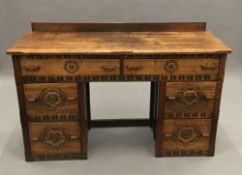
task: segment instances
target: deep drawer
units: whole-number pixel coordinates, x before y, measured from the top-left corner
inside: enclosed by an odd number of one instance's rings
[[[214,117],[215,100],[216,88],[216,82],[209,81],[211,82],[167,82],[166,84],[165,95],[165,108],[164,117],[169,118],[209,118]]]
[[[120,71],[119,66],[119,60],[117,59],[29,59],[23,58],[22,60],[21,58],[22,75],[25,76],[74,76],[72,75],[78,76],[82,76],[103,75],[119,75]]]
[[[179,119],[166,119],[168,120],[164,120],[163,127],[163,133],[162,138],[163,136],[162,147],[162,152],[163,156],[192,156],[207,155],[209,150],[209,145],[211,126],[211,120],[207,119],[189,119],[185,120]]]
[[[29,123],[29,135],[31,147],[31,150],[32,156],[34,160],[55,159],[63,159],[76,158],[80,158],[80,152],[81,148],[80,139],[81,134],[80,131],[80,126],[79,122],[43,122],[39,123]]]
[[[73,83],[37,83],[35,84],[24,84],[24,90],[26,106],[27,113],[29,121],[50,120],[69,120],[67,119],[73,120],[79,118],[78,101],[78,95],[77,84]]]
[[[177,80],[179,75],[180,76],[193,76],[191,75],[200,76],[198,75],[205,76],[203,75],[209,76],[209,80],[213,80],[217,79],[218,70],[219,64],[219,60],[214,58],[212,59],[207,58],[205,59],[125,59],[124,62],[124,74],[127,75],[170,75],[177,76]]]

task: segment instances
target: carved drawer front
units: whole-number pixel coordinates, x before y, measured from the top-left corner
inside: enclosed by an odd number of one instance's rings
[[[35,84],[24,84],[24,91],[26,104],[26,108],[29,121],[50,120],[66,120],[70,119],[71,120],[79,118],[78,111],[79,113],[78,106],[78,101],[77,84],[71,83],[37,83]]]
[[[22,75],[25,76],[35,75],[36,76],[78,76],[76,75],[82,76],[103,75],[119,75],[120,72],[119,67],[119,60],[117,59],[31,59],[23,58],[22,60],[21,58]]]
[[[165,111],[165,116],[163,117],[170,118],[210,118],[214,116],[215,99],[216,87],[216,82],[215,82],[209,81],[211,82],[167,82],[166,84],[166,88]]]
[[[168,120],[164,120],[163,127],[163,140],[162,151],[164,156],[185,156],[206,155],[208,154],[209,146],[210,135],[211,125],[211,120],[207,119],[192,119],[188,120],[176,119],[170,120],[172,119],[166,119]]]
[[[219,64],[219,60],[214,58],[212,59],[207,58],[199,59],[194,59],[190,58],[192,59],[128,59],[124,60],[124,74],[127,75],[161,75],[174,76],[173,80],[213,80],[217,79],[218,70]]]
[[[31,150],[32,156],[34,160],[57,159],[79,158],[80,156],[80,148],[81,150],[80,141],[80,126],[79,122],[74,122],[68,121],[70,122],[53,122],[29,123],[29,137],[31,146]]]

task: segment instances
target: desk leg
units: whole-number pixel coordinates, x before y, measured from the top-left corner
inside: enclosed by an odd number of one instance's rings
[[[91,114],[90,99],[90,83],[88,82],[85,83],[86,87],[86,95],[85,93],[86,97],[86,108],[87,112],[86,113],[87,115],[88,129],[91,129]]]
[[[84,111],[87,110],[86,100],[85,97],[86,99],[86,83],[83,82],[78,84],[78,93],[79,99],[78,97],[79,103],[79,112],[81,117],[80,118],[80,128],[81,134],[80,139],[81,151],[80,149],[81,159],[87,159],[87,153],[88,149],[87,147],[88,135],[87,137],[88,122],[86,121],[88,118],[84,116],[87,115],[87,112]]]
[[[150,124],[149,124],[152,129],[153,129],[153,125],[154,111],[155,113],[154,109],[155,103],[154,104],[155,100],[154,102],[155,94],[155,82],[151,82],[150,85],[150,111],[149,116],[150,120]]]
[[[158,91],[158,82],[151,82],[150,95],[150,120],[149,118],[150,122],[150,126],[152,129],[154,133],[154,138],[155,140],[156,127],[156,123],[157,107]]]

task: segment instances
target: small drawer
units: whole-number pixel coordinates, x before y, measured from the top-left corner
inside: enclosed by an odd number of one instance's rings
[[[167,118],[209,118],[214,117],[214,111],[216,88],[216,82],[209,81],[211,82],[167,82],[166,84],[165,95],[165,109],[164,107],[165,112],[164,117]]]
[[[205,77],[210,80],[216,80],[217,78],[218,71],[219,65],[219,60],[214,58],[192,59],[193,58],[189,59],[125,59],[124,62],[124,74],[127,75],[164,75],[176,77],[176,80],[201,80],[205,79],[202,77]]]
[[[74,122],[68,121],[70,122],[53,122],[29,123],[29,137],[31,146],[31,150],[32,156],[34,160],[57,159],[66,159],[73,158],[73,156],[80,157],[81,144],[80,143],[81,136],[80,129],[80,125],[78,122]]]
[[[79,115],[78,105],[78,101],[77,84],[73,83],[38,83],[34,84],[24,84],[24,89],[26,108],[29,121],[48,120],[62,120],[60,119],[66,120],[71,119],[69,120],[77,119]]]
[[[120,71],[119,66],[119,60],[117,59],[31,59],[23,58],[22,60],[21,58],[22,75],[25,76],[69,76],[73,75],[76,76],[80,76],[111,75],[119,75]]]
[[[165,156],[196,156],[207,155],[209,150],[209,145],[211,126],[211,120],[207,119],[189,119],[185,120],[179,119],[168,119],[163,121],[163,133],[162,138],[163,136],[162,154]]]
[[[160,66],[156,65],[159,60],[149,59],[125,59],[124,62],[124,75],[154,75],[158,74],[158,71],[159,67]]]

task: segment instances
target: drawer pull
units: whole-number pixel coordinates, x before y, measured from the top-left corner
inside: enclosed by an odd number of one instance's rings
[[[201,64],[201,69],[205,71],[214,71],[217,67],[217,65],[215,63],[211,64],[207,64],[209,63],[202,65]]]
[[[137,71],[141,69],[143,67],[139,65],[130,65],[132,66],[127,66],[128,69],[132,71]]]
[[[24,70],[28,72],[38,72],[40,69],[40,67],[36,65],[32,65],[32,66],[25,67]]]
[[[114,71],[116,68],[116,66],[107,65],[104,65],[100,67],[105,71]]]
[[[71,141],[72,140],[76,140],[80,138],[77,136],[70,136]]]
[[[210,96],[202,95],[204,96],[199,96],[199,99],[208,100],[214,99],[212,98],[214,97]],[[169,100],[176,100],[176,96],[167,96],[166,98]]]
[[[31,142],[36,142],[40,139],[37,137],[33,137],[32,139],[31,137]]]
[[[36,100],[36,98],[27,98],[26,100],[31,103],[31,102],[35,102]]]
[[[174,96],[167,96],[167,99],[170,100],[175,100],[177,98]]]
[[[164,133],[164,137],[168,137],[166,138],[172,137],[172,133]],[[202,137],[208,137],[211,136],[207,133],[200,133]]]
[[[77,98],[75,97],[67,97],[68,102],[69,101],[73,101],[73,102],[77,101]]]
[[[38,142],[39,140],[39,138],[37,137],[33,137],[32,139],[31,137],[31,142]],[[70,140],[76,140],[80,138],[77,136],[70,136]]]

